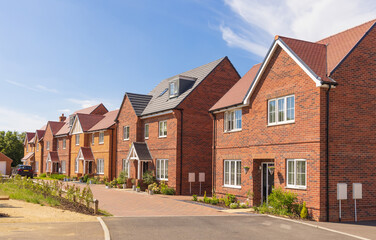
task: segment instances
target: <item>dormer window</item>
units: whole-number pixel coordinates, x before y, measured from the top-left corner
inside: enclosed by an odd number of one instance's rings
[[[169,87],[170,98],[172,97],[176,97],[178,94],[178,86],[177,81],[172,81],[174,82],[170,82]]]
[[[70,116],[69,119],[69,127],[72,127],[74,120],[74,116]]]

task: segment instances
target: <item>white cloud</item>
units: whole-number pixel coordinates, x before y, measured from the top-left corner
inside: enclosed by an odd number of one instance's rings
[[[23,112],[17,112],[17,111],[2,107],[0,107],[0,115],[2,116],[0,119],[0,130],[8,131],[7,130],[13,131],[15,130],[21,132],[25,131],[29,131],[33,132],[37,129],[39,129],[48,122],[47,121],[47,120],[37,115],[30,114]]]
[[[57,93],[59,92],[55,89],[49,88],[45,86],[41,85],[37,85],[35,88],[19,82],[8,80],[4,80],[7,82],[15,86],[24,88],[30,90],[38,92],[44,91],[46,92]]]
[[[240,24],[236,19],[226,21],[219,27],[223,38],[229,46],[238,47],[260,56],[266,55],[266,50],[269,46],[271,41],[275,35],[279,35],[311,41],[316,41],[373,19],[376,17],[376,2],[373,0],[356,0],[352,1],[334,0],[286,0],[282,1],[278,0],[265,1],[261,0],[224,0],[226,5],[233,11],[240,20]]]

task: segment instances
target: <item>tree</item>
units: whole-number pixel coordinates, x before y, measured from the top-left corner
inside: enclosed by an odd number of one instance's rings
[[[0,131],[0,151],[13,160],[12,166],[15,166],[21,163],[21,160],[24,155],[24,148],[23,144],[25,137],[25,133],[18,133],[17,131],[11,132],[13,131]]]

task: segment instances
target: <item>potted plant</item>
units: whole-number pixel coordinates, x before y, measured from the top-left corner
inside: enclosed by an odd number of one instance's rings
[[[140,186],[137,186],[136,191],[136,192],[140,192]]]
[[[106,189],[107,189],[111,188],[110,184],[108,183],[110,182],[105,182]]]
[[[131,180],[132,184],[132,190],[135,191],[136,191],[136,185],[135,184],[136,180],[134,179]]]
[[[244,173],[247,174],[250,168],[249,166],[244,166],[243,169],[244,169]]]

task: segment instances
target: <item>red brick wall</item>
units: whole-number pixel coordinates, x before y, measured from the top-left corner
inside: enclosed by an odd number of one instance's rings
[[[320,160],[321,156],[320,147],[320,135],[321,131],[320,114],[321,89],[316,87],[314,81],[308,77],[304,71],[283,51],[279,48],[275,53],[265,71],[250,101],[250,107],[243,107],[242,131],[231,133],[223,133],[223,113],[217,114],[216,127],[217,132],[216,145],[216,192],[220,194],[231,193],[244,200],[247,196],[248,189],[254,193],[254,204],[259,204],[261,200],[261,171],[259,167],[262,162],[274,161],[276,167],[274,177],[275,186],[286,186],[286,159],[292,158],[297,159],[307,159],[307,190],[286,189],[298,194],[298,199],[306,201],[310,212],[316,220],[322,216],[319,209],[320,205]],[[295,123],[282,125],[267,126],[267,103],[268,99],[285,96],[295,94]],[[227,159],[242,159],[242,189],[223,188],[223,162]],[[244,166],[251,167],[247,174],[243,170]]]
[[[56,138],[56,144],[60,145],[59,146],[58,150],[57,150],[60,162],[59,164],[60,166],[58,167],[61,167],[61,161],[65,161],[66,166],[65,168],[66,172],[63,174],[68,175],[70,175],[70,164],[71,162],[70,157],[71,159],[70,152],[70,140],[71,136],[63,136],[65,137],[60,137]],[[66,141],[66,147],[67,148],[63,149],[63,139],[67,140]]]
[[[334,72],[332,76],[339,84],[336,88],[331,90],[330,97],[330,169],[330,220],[334,221],[338,221],[338,202],[336,198],[337,183],[348,183],[348,200],[342,201],[342,216],[344,220],[354,220],[354,201],[352,198],[352,183],[363,183],[363,199],[357,201],[358,220],[376,219],[376,190],[375,186],[376,178],[375,172],[376,147],[375,129],[376,123],[375,117],[376,107],[376,83],[375,78],[376,60],[376,30],[374,27],[369,33],[349,55],[339,67]]]
[[[56,151],[56,140],[53,136],[53,134],[49,123],[46,128],[45,134],[43,138],[43,145],[44,143],[43,150],[43,162],[41,168],[41,172],[39,173],[46,173],[46,162],[48,155],[50,151]],[[49,150],[47,150],[47,143],[48,141],[50,145]]]

